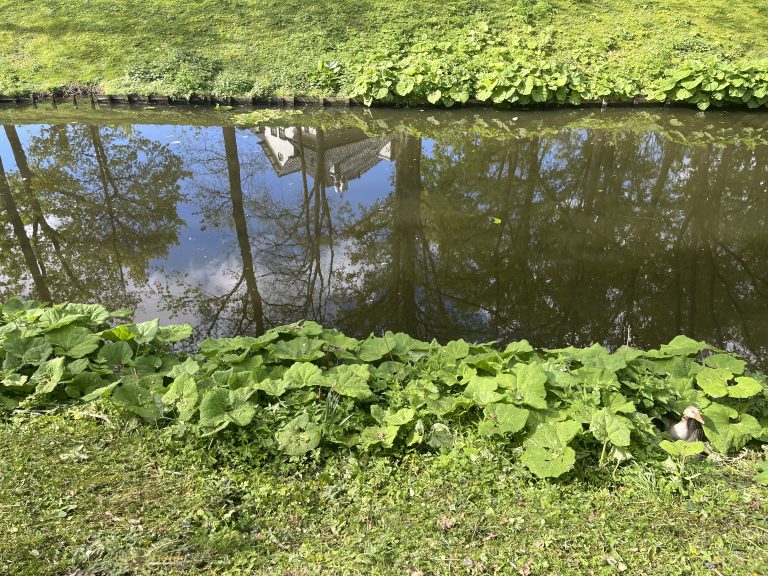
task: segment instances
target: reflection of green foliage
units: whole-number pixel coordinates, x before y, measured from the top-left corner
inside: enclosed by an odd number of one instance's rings
[[[597,345],[586,349],[533,350],[523,342],[499,352],[493,345],[456,341],[444,347],[392,333],[339,345],[344,336],[310,321],[276,328],[257,338],[208,339],[196,354],[176,354],[169,346],[190,333],[185,327],[160,327],[157,321],[109,328],[108,320],[115,316],[99,306],[97,318],[75,313],[76,305],[50,307],[12,297],[3,307],[0,319],[0,358],[3,362],[0,403],[4,408],[42,406],[107,397],[118,407],[149,421],[174,420],[182,430],[193,430],[206,435],[216,434],[231,424],[246,429],[263,449],[294,456],[339,444],[367,451],[403,452],[411,447],[450,449],[458,434],[501,435],[523,449],[521,461],[537,477],[559,477],[574,468],[578,453],[582,462],[599,450],[601,466],[607,450],[617,464],[632,457],[648,457],[656,451],[659,433],[650,422],[668,417],[695,397],[703,408],[705,433],[715,450],[726,453],[763,440],[764,429],[757,419],[768,417],[768,379],[760,372],[734,378],[738,386],[751,385],[727,399],[698,386],[694,377],[706,369],[697,358],[702,346],[680,346],[694,341],[681,336],[656,350],[644,351],[625,347],[613,353]],[[701,451],[702,446],[663,443],[660,448],[681,457]],[[53,328],[41,318],[52,310],[69,317],[67,326]],[[54,346],[41,356],[37,351],[43,339]],[[719,350],[719,363],[739,360]],[[390,341],[384,353],[370,344]]]

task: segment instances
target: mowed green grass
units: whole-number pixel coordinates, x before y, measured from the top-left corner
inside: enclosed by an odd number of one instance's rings
[[[759,455],[748,452],[728,461],[687,463],[686,475],[694,476],[689,494],[683,494],[674,476],[651,464],[626,464],[616,472],[595,470],[595,462],[580,463],[577,471],[556,482],[533,480],[503,443],[489,444],[470,438],[461,439],[449,453],[411,454],[402,459],[356,456],[341,451],[324,460],[267,461],[250,447],[246,430],[213,443],[174,439],[168,432],[109,414],[107,422],[94,412],[72,409],[60,415],[22,414],[0,423],[0,573],[37,575],[88,574],[346,575],[597,574],[765,574],[768,569],[768,489],[752,482]]]
[[[667,65],[683,58],[711,56],[733,60],[757,60],[768,57],[768,4],[751,0],[598,0],[466,0],[443,2],[420,0],[328,0],[321,2],[298,0],[200,0],[195,2],[87,0],[23,2],[19,0],[1,0],[0,5],[0,93],[46,92],[79,85],[95,86],[111,92],[142,89],[141,77],[126,75],[139,63],[168,59],[169,52],[213,61],[221,75],[219,92],[290,95],[327,93],[330,89],[312,78],[319,61],[338,60],[347,65],[364,60],[373,52],[396,45],[408,45],[420,37],[444,38],[475,22],[486,21],[497,34],[519,31],[530,25],[536,31],[552,28],[557,53],[570,57],[587,52],[604,56],[613,68],[641,81],[657,76]],[[193,76],[200,73],[194,66],[187,72]]]

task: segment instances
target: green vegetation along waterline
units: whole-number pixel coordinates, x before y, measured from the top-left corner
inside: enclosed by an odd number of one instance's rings
[[[768,101],[768,49],[763,36],[768,14],[761,3],[717,0],[703,5],[692,0],[588,3],[561,0],[453,2],[435,9],[435,2],[369,2],[364,9],[351,3],[263,2],[246,1],[232,4],[201,2],[182,7],[164,0],[116,5],[105,1],[69,3],[66,8],[47,0],[32,13],[22,2],[7,2],[0,15],[0,94],[95,92],[114,94],[162,94],[172,96],[269,96],[273,95],[354,96],[366,102],[454,105],[474,100],[501,105],[574,104],[596,100],[629,101],[638,96],[653,101],[682,102],[704,109],[721,106],[764,107]]]
[[[387,333],[360,341],[312,322],[274,328],[261,336],[207,339],[193,352],[173,352],[170,346],[191,336],[191,326],[160,326],[156,320],[137,324],[113,324],[130,311],[111,312],[95,304],[63,304],[52,306],[14,298],[3,304],[0,334],[2,377],[0,400],[6,410],[38,408],[99,400],[153,424],[172,426],[177,434],[216,436],[229,427],[242,427],[252,449],[275,456],[301,457],[339,452],[389,454],[450,449],[456,438],[468,434],[498,439],[499,447],[538,477],[559,477],[577,468],[615,468],[632,459],[653,460],[671,454],[680,466],[686,457],[706,450],[703,443],[666,442],[660,428],[691,404],[702,408],[704,431],[712,451],[723,455],[768,441],[768,381],[765,374],[750,372],[742,359],[681,335],[657,350],[644,351],[623,347],[611,353],[599,345],[584,349],[535,350],[524,340],[499,349],[491,344],[419,342],[405,334]],[[756,480],[768,481],[765,471]]]

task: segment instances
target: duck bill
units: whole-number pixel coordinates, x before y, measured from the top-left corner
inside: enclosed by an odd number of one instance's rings
[[[700,414],[696,414],[694,417],[695,420],[702,424],[704,424],[704,421],[701,415]]]

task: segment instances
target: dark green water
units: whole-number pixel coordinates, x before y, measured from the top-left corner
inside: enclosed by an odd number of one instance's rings
[[[222,127],[226,114],[96,111],[91,114],[0,109],[0,153],[4,176],[0,173],[0,300],[18,292],[56,301],[99,301],[113,308],[134,307],[139,317],[193,323],[199,336],[257,332],[273,325],[308,317],[357,336],[385,330],[404,331],[422,339],[528,340],[542,347],[590,344],[656,346],[681,333],[733,350],[764,367],[768,348],[768,122],[766,115],[678,112],[554,112],[478,113],[363,111],[308,114],[291,119],[294,126]]]

